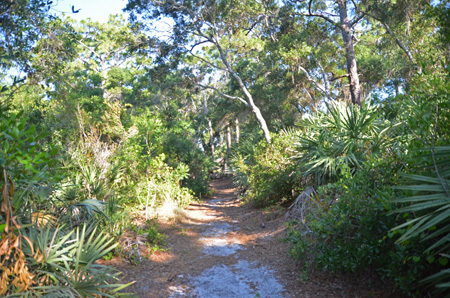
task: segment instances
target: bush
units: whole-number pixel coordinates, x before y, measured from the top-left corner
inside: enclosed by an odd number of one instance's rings
[[[316,208],[308,214],[306,222],[300,224],[300,229],[292,229],[289,238],[294,245],[291,252],[296,257],[310,262],[322,269],[334,272],[349,272],[353,273],[375,271],[382,277],[391,281],[404,292],[410,294],[417,294],[417,280],[423,277],[424,271],[428,270],[434,265],[429,262],[429,254],[424,253],[424,244],[416,238],[401,244],[395,242],[405,230],[393,233],[389,230],[403,220],[401,216],[388,215],[392,208],[391,198],[398,195],[391,185],[396,185],[398,177],[397,173],[398,169],[389,161],[371,159],[361,170],[352,177],[349,170],[343,173],[342,179],[335,183],[322,186],[317,191],[319,197],[327,208]]]
[[[233,153],[232,166],[235,171],[234,182],[240,187],[245,190],[244,198],[258,206],[263,206],[286,203],[294,200],[294,194],[300,190],[301,185],[297,168],[290,158],[291,154],[290,147],[289,147],[295,134],[293,130],[289,132],[283,132],[278,135],[274,135],[271,144],[267,144],[264,140],[255,145],[248,142],[243,142]]]
[[[103,204],[97,200],[91,199],[68,206],[61,203],[55,190],[60,182],[60,177],[54,169],[56,149],[42,150],[43,145],[41,141],[45,134],[38,134],[34,126],[27,127],[27,119],[20,114],[7,114],[4,110],[0,110],[0,178],[2,207],[0,211],[0,267],[2,271],[0,278],[0,295],[10,295],[14,297],[34,296],[39,297],[91,297],[100,293],[107,297],[114,297],[123,285],[109,283],[117,277],[117,273],[107,267],[94,264],[95,261],[114,248],[113,239],[101,233],[96,235],[95,228],[72,229],[72,225],[64,225],[77,216],[77,226],[83,221],[91,221],[96,225],[94,213],[103,213]]]
[[[118,273],[113,269],[106,266],[95,264],[96,260],[100,259],[113,249],[117,244],[113,244],[113,240],[102,232],[98,233],[93,226],[84,225],[71,231],[64,230],[48,226],[41,228],[34,226],[25,230],[24,236],[32,241],[25,243],[23,250],[27,256],[27,260],[34,274],[34,282],[37,286],[31,288],[33,296],[54,294],[51,297],[93,297],[99,294],[105,297],[117,297],[116,292],[127,285],[115,284],[110,283],[117,280]]]
[[[304,175],[309,175],[314,178],[315,182],[320,185],[328,182],[332,182],[338,179],[343,166],[349,168],[353,174],[360,169],[363,163],[373,155],[377,155],[383,152],[389,143],[393,141],[392,129],[395,125],[383,118],[380,114],[381,109],[368,103],[362,107],[341,102],[333,102],[327,106],[328,112],[320,111],[298,123],[302,128],[295,143],[296,154],[295,158],[300,168],[304,171]]]

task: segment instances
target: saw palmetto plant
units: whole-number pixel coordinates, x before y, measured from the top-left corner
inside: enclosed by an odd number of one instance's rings
[[[432,152],[427,156],[432,158],[434,171],[428,175],[404,175],[409,184],[397,187],[399,189],[410,191],[413,195],[401,198],[393,201],[404,206],[394,211],[396,213],[413,214],[407,222],[394,228],[393,231],[402,230],[406,230],[397,242],[404,242],[417,237],[430,244],[426,252],[437,254],[442,258],[450,258],[448,251],[450,247],[450,146],[441,146],[430,149]],[[450,288],[450,269],[444,269],[444,270],[423,280],[425,282],[436,285],[441,290]]]
[[[294,145],[297,152],[295,158],[304,170],[305,175],[313,175],[319,184],[334,180],[339,173],[341,166],[346,165],[354,172],[359,169],[368,155],[376,154],[382,150],[388,142],[393,140],[391,131],[397,126],[382,118],[378,108],[369,104],[361,107],[340,102],[329,103],[327,112],[320,111],[316,114],[303,120],[300,124],[304,129],[303,133],[298,136],[298,140]]]
[[[102,232],[98,233],[96,228],[85,225],[69,232],[63,228],[52,228],[50,225],[41,230],[35,227],[29,229],[24,233],[32,242],[24,246],[24,252],[31,267],[36,274],[35,278],[36,284],[24,292],[10,297],[27,297],[31,292],[38,293],[44,297],[118,297],[120,290],[128,285],[116,284],[119,274],[114,269],[94,263],[99,259],[115,248],[118,245],[113,243],[113,239],[109,237]]]

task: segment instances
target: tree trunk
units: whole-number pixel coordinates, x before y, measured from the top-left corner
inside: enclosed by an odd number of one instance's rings
[[[214,138],[212,124],[210,119],[208,119],[209,133],[210,139],[209,141],[211,149],[211,155],[213,160],[214,160],[215,150],[214,142]]]
[[[265,138],[268,143],[272,142],[271,141],[270,133],[265,120],[259,108],[255,104],[252,96],[246,87],[239,75],[235,72],[233,70],[230,65],[224,52],[218,41],[216,41],[215,44],[220,53],[220,57],[225,66],[227,70],[236,80],[238,84],[245,95],[247,99],[249,105],[256,117],[258,121],[263,132]]]
[[[230,123],[227,123],[227,137],[226,135],[227,141],[227,155],[230,156],[231,154],[231,132]]]
[[[270,143],[271,141],[270,133],[265,120],[260,110],[255,104],[252,96],[238,75],[233,72],[230,71],[233,76],[238,82],[240,86],[242,91],[243,91],[247,98],[250,106],[258,121],[262,130],[267,143]]]
[[[240,133],[239,120],[237,119],[236,118],[235,123],[236,123],[235,130],[236,143],[239,144],[240,138]]]
[[[361,90],[358,73],[357,66],[352,37],[351,29],[351,24],[348,18],[347,9],[347,5],[346,0],[338,0],[339,11],[341,27],[341,31],[343,39],[345,45],[347,62],[347,68],[350,87],[351,98],[353,104],[357,104],[361,106]]]
[[[268,142],[266,143],[271,143],[271,140],[270,133],[265,120],[261,113],[259,108],[255,105],[254,106],[253,99],[251,104],[252,106],[252,110],[256,117],[264,134],[265,140]]]

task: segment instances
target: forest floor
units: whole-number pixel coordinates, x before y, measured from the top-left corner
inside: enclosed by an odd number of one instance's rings
[[[260,210],[241,203],[230,179],[222,178],[210,182],[215,194],[208,200],[192,203],[181,216],[170,220],[159,219],[159,231],[167,235],[167,251],[160,250],[150,254],[138,264],[134,265],[122,258],[115,258],[101,263],[112,265],[122,272],[123,282],[136,282],[127,288],[127,292],[133,292],[138,297],[166,298],[173,297],[224,298],[243,298],[268,297],[272,298],[319,297],[388,297],[392,295],[389,290],[382,287],[368,288],[369,278],[362,276],[342,276],[338,277],[322,272],[305,273],[301,265],[289,256],[289,244],[282,240],[288,235],[284,217],[285,211],[279,208]]]

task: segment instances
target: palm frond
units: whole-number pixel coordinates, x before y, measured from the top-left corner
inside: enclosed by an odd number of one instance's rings
[[[392,229],[395,230],[406,229],[406,231],[398,240],[398,242],[403,242],[415,237],[419,237],[424,241],[429,241],[431,244],[426,251],[431,252],[437,249],[439,251],[447,250],[450,246],[450,202],[449,187],[450,181],[445,171],[443,176],[439,171],[428,176],[422,175],[405,175],[405,177],[410,184],[397,187],[397,189],[413,191],[414,195],[394,200],[395,203],[405,204],[405,206],[397,209],[392,213],[410,213],[415,214],[415,217]],[[438,171],[443,168],[445,170],[450,167],[450,146],[434,147],[428,156],[433,156],[433,162],[437,161],[434,166]],[[447,289],[450,288],[450,269],[445,269],[438,273],[426,278],[422,282],[434,284],[439,288]]]
[[[363,107],[335,102],[327,105],[328,112],[321,111],[316,114],[302,121],[299,126],[303,128],[302,135],[299,135],[295,143],[296,153],[295,157],[300,165],[304,167],[304,172],[308,175],[315,175],[319,184],[323,183],[327,180],[334,180],[344,165],[354,172],[361,167],[367,155],[378,153],[383,147],[387,147],[390,138],[396,125],[381,118],[380,113],[378,108],[369,104]]]

